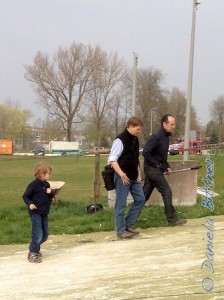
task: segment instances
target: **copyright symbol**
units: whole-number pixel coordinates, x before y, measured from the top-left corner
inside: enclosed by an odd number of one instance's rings
[[[205,277],[204,279],[203,277],[202,284],[203,289],[207,291],[207,292],[211,292],[211,291],[213,288],[213,280],[209,277]]]

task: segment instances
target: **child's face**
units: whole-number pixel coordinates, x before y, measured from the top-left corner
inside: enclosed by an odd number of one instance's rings
[[[41,176],[41,180],[46,181],[48,180],[51,174],[49,170],[48,172],[44,174]]]

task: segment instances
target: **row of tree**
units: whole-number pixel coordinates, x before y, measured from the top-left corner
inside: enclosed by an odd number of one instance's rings
[[[86,131],[85,134],[89,140],[93,139],[96,146],[99,146],[103,138],[113,139],[123,127],[130,113],[132,89],[132,73],[123,60],[118,58],[117,54],[108,54],[98,46],[94,48],[80,44],[73,43],[68,49],[60,48],[55,55],[51,58],[46,54],[38,52],[34,59],[34,63],[26,67],[25,77],[31,82],[38,96],[39,102],[47,111],[52,118],[58,120],[65,131],[67,140],[73,140],[73,132],[75,127],[80,127],[76,122],[84,122]],[[176,136],[180,137],[183,133],[185,118],[186,99],[183,92],[181,92],[177,89],[173,89],[171,93],[163,88],[164,77],[161,71],[153,68],[144,68],[137,71],[136,108],[136,115],[140,117],[144,123],[143,134],[142,138],[143,142],[148,138],[152,124],[155,130],[159,125],[160,118],[163,114],[169,112],[175,114],[177,122]],[[196,114],[194,109],[192,109],[192,128],[196,130]]]
[[[19,105],[10,100],[7,100],[5,104],[0,104],[0,137],[3,138],[12,138],[18,134],[18,133],[25,132],[27,129],[27,124],[32,115],[31,111],[27,110],[22,110]]]
[[[68,141],[74,140],[77,135],[83,135],[90,146],[109,146],[116,135],[124,128],[127,118],[131,116],[132,82],[132,71],[128,67],[124,60],[119,58],[117,53],[107,53],[98,46],[94,47],[74,43],[68,48],[60,48],[51,58],[47,53],[38,52],[34,58],[32,65],[25,66],[25,77],[32,85],[38,97],[39,104],[47,110],[48,116],[44,122],[45,132],[50,139],[60,138],[63,134]],[[160,70],[151,67],[137,70],[136,87],[136,116],[140,117],[144,124],[141,140],[143,145],[152,131],[156,130],[160,125],[161,116],[166,113],[170,113],[176,116],[176,129],[173,138],[181,138],[184,134],[186,103],[185,93],[176,88],[169,91],[164,88],[164,76]],[[211,107],[211,114],[214,122],[208,126],[207,131],[208,135],[217,130],[220,140],[224,139],[224,124],[223,120],[224,96],[214,101]],[[192,106],[191,113],[191,129],[200,131],[201,127],[197,120],[196,111]],[[21,110],[24,125],[31,116],[30,112]],[[1,128],[6,128],[6,124],[1,117]],[[10,130],[19,130],[20,126],[13,128],[10,124]],[[14,120],[17,125],[21,123]],[[10,117],[11,123],[14,119]]]

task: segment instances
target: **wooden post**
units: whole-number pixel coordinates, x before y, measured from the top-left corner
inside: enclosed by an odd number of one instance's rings
[[[94,196],[95,210],[96,212],[96,204],[100,197],[100,153],[96,153],[95,156],[95,171],[94,188]]]

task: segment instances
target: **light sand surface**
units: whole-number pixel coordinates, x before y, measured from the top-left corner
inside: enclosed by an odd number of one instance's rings
[[[42,246],[43,262],[39,264],[29,263],[27,259],[27,245],[18,245],[0,246],[0,298],[5,300],[26,299],[39,299],[43,300],[52,299],[108,300],[115,299],[123,300],[154,299],[224,299],[224,218],[220,216],[215,218],[190,220],[184,226],[178,227],[155,228],[142,230],[139,236],[129,240],[118,240],[114,232],[107,232],[79,235],[72,235],[50,236],[49,240]],[[210,286],[211,292],[204,290]]]

